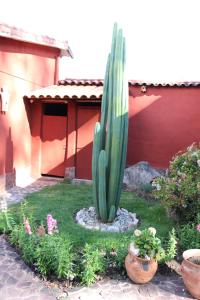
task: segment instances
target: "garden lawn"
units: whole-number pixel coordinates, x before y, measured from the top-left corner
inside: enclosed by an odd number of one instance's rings
[[[86,242],[91,244],[95,243],[99,244],[103,243],[119,243],[119,240],[127,240],[131,236],[133,231],[126,233],[108,233],[88,230],[75,223],[74,218],[77,211],[84,207],[89,207],[93,205],[92,200],[92,187],[87,185],[73,185],[64,181],[64,182],[52,187],[45,187],[42,191],[31,194],[26,197],[25,216],[34,219],[38,225],[42,224],[46,225],[46,218],[47,214],[51,214],[58,222],[59,233],[64,236],[70,236],[73,246],[77,247],[85,245]],[[132,212],[135,212],[140,221],[139,226],[141,229],[147,227],[156,227],[159,237],[163,239],[168,238],[168,234],[173,226],[173,222],[167,217],[164,209],[160,203],[150,203],[131,192],[123,192],[121,198],[120,206]],[[20,217],[21,203],[13,205],[10,209],[11,213],[16,217],[17,222],[21,222]]]

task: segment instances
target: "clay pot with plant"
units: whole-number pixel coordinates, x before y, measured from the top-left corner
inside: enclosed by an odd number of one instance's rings
[[[181,274],[185,285],[190,294],[197,299],[200,299],[200,249],[190,249],[183,252],[183,259],[180,270],[181,270]]]
[[[150,281],[154,276],[157,270],[159,261],[166,261],[170,260],[175,256],[176,252],[176,241],[174,229],[170,234],[170,236],[167,249],[165,250],[162,246],[161,240],[156,236],[156,229],[152,227],[141,231],[136,229],[133,236],[132,241],[129,246],[128,253],[125,260],[125,265],[127,273],[129,277],[133,282],[142,284]]]

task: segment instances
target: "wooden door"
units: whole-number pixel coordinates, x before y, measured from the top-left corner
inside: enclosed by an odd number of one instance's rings
[[[94,133],[95,124],[100,118],[100,105],[96,102],[94,107],[94,104],[86,105],[83,104],[78,106],[77,119],[77,138],[76,161],[76,178],[83,179],[92,179],[92,153]]]
[[[65,170],[65,162],[66,144],[67,122],[67,108],[66,104],[62,104],[46,103],[44,105],[42,125],[42,155],[41,172],[43,175],[47,175],[58,176],[63,177]]]

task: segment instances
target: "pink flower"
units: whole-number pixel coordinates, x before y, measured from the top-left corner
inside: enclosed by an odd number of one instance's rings
[[[57,220],[53,218],[51,214],[48,214],[47,216],[47,220],[48,234],[51,235],[52,235],[55,230],[57,230]]]
[[[30,235],[32,234],[31,227],[27,218],[26,220],[25,218],[24,222],[25,232]]]
[[[200,225],[199,223],[196,227],[196,230],[200,232]]]

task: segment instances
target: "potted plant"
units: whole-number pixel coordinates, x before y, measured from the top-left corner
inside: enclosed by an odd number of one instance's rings
[[[182,226],[180,233],[180,238],[181,246],[183,250],[189,245],[194,249],[185,250],[183,253],[183,259],[180,270],[185,285],[188,290],[191,294],[193,296],[198,299],[200,299],[200,251],[199,247],[200,243],[200,213],[199,215],[198,213],[197,218],[198,226],[193,223]]]
[[[183,260],[181,266],[181,272],[184,283],[186,287],[192,296],[198,299],[200,299],[200,249],[190,249],[183,252]]]
[[[141,231],[137,229],[134,232],[133,236],[132,241],[129,246],[128,253],[125,260],[125,265],[127,273],[130,279],[136,283],[146,283],[150,281],[156,273],[158,265],[158,261],[166,261],[170,260],[175,256],[176,252],[176,241],[174,229],[170,234],[167,250],[165,250],[162,246],[161,240],[156,236],[156,229],[152,227]]]
[[[181,266],[181,274],[185,285],[187,289],[194,298],[200,299],[200,249],[190,249],[183,252],[183,260]]]

